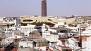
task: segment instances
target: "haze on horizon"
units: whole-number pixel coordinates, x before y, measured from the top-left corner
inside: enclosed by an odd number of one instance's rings
[[[47,12],[48,16],[64,16],[79,15],[91,15],[90,12],[91,14],[91,0],[47,0]],[[26,15],[41,15],[41,0],[0,0],[0,16],[18,16],[23,15],[21,16]]]

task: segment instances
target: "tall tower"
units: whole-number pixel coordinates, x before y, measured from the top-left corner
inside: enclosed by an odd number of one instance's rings
[[[42,0],[41,5],[41,16],[45,16],[43,17],[47,16],[47,7],[46,0]]]

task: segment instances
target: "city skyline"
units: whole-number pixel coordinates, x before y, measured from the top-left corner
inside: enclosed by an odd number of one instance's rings
[[[56,1],[51,0],[47,0],[47,10],[48,16],[64,16],[79,15],[91,15],[90,13],[91,11],[91,1],[89,0],[78,0],[80,1],[76,0],[54,0]],[[39,15],[40,17],[41,13],[41,0],[25,0],[27,1],[23,0],[1,0],[0,3],[0,16],[18,16],[22,15],[20,16],[25,15]]]

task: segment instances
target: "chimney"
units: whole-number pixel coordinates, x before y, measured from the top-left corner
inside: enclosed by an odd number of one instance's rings
[[[42,0],[41,5],[42,5],[41,8],[41,16],[43,16],[43,17],[47,16],[47,7],[46,0]]]

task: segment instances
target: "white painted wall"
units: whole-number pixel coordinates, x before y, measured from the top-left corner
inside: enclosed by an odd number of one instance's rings
[[[29,33],[35,30],[36,30],[38,29],[34,29],[35,25],[29,25],[25,26],[21,26],[20,28],[20,31],[24,33],[24,35],[30,36],[29,35]]]
[[[27,47],[33,47],[33,45],[31,41],[20,41],[19,44],[19,48],[20,46]]]
[[[85,48],[81,50],[84,51],[91,51],[91,36],[87,38],[87,41],[83,41],[82,44],[82,48]]]
[[[33,47],[36,49],[41,49],[42,51],[46,51],[46,47]]]
[[[13,41],[14,40],[10,37],[9,37],[5,39],[5,42],[8,43],[12,43]]]
[[[68,46],[74,50],[72,51],[79,49],[79,48],[76,42],[76,39],[72,38],[69,38],[68,41]]]
[[[53,44],[52,43],[49,43],[49,46],[54,46],[52,45],[54,44],[55,46],[55,44],[58,40],[58,37],[60,36],[48,33],[43,33],[42,36],[44,38],[51,42],[56,42],[54,43]]]
[[[58,24],[55,24],[54,27],[58,27],[60,25],[65,25],[64,22],[58,22]]]

